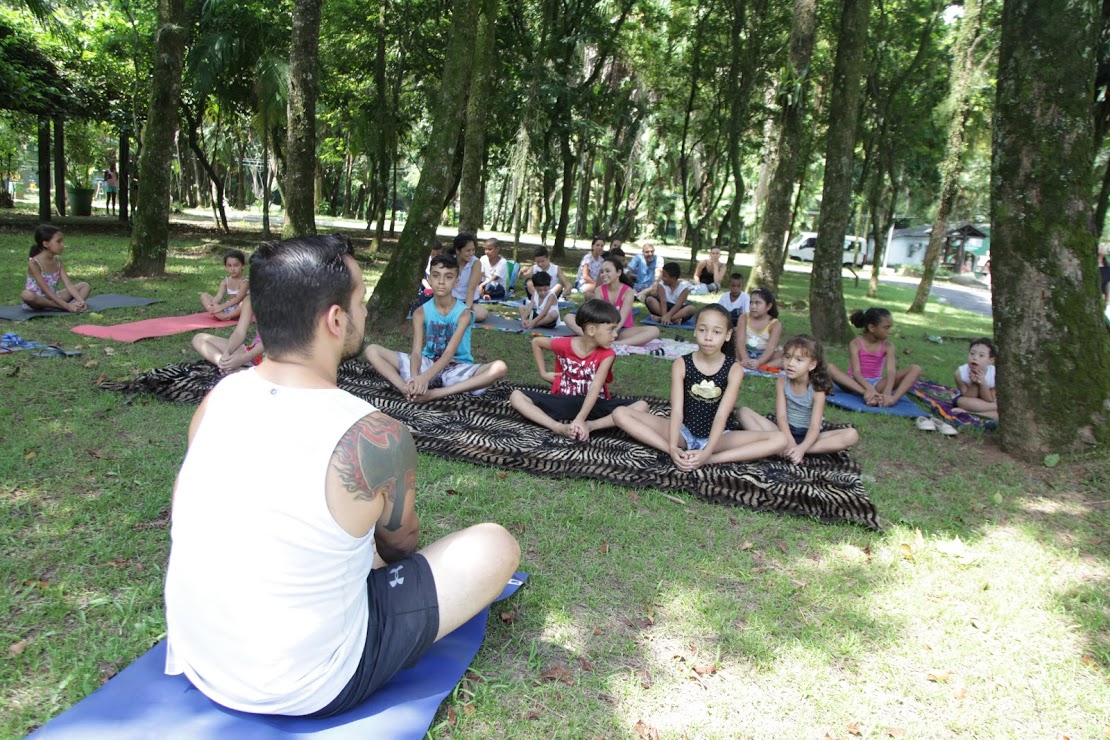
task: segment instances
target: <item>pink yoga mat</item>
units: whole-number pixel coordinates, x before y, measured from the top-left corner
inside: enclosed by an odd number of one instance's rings
[[[202,329],[226,328],[232,329],[237,321],[221,321],[207,312],[199,312],[194,314],[155,318],[140,321],[107,326],[95,325],[77,325],[70,330],[80,335],[126,342],[133,342],[141,339],[166,336]]]

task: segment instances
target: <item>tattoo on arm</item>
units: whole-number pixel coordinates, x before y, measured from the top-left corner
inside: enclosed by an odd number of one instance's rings
[[[356,422],[338,443],[333,456],[333,464],[344,487],[351,493],[355,501],[372,501],[381,496],[393,506],[385,528],[391,531],[399,529],[402,524],[407,501],[415,493],[416,461],[415,448],[408,430],[401,424],[385,414],[374,412]]]

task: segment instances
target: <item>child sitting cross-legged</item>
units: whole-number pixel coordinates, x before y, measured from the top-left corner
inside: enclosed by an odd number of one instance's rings
[[[433,299],[417,308],[412,316],[413,342],[411,354],[392,351],[379,345],[369,345],[365,351],[366,360],[411,402],[422,402],[466,391],[479,396],[490,385],[505,375],[507,371],[505,363],[499,360],[485,364],[474,364],[470,349],[473,314],[463,301],[451,294],[458,280],[459,268],[454,256],[442,254],[432,259],[428,278],[433,290]]]
[[[615,352],[609,347],[617,335],[620,313],[613,305],[598,299],[591,299],[582,305],[577,314],[578,326],[583,330],[580,336],[555,338],[539,337],[532,340],[533,353],[541,378],[552,383],[550,393],[516,389],[510,396],[511,406],[529,420],[558,434],[581,441],[588,440],[590,433],[613,426],[613,409],[626,407],[646,413],[648,408],[644,401],[611,398],[607,387],[611,383]],[[544,352],[550,350],[556,355],[555,368],[549,372],[546,367]]]
[[[542,328],[552,328],[558,325],[560,321],[558,306],[558,295],[552,288],[552,280],[549,273],[541,271],[535,274],[530,282],[533,289],[530,296],[524,304],[518,307],[523,329]]]

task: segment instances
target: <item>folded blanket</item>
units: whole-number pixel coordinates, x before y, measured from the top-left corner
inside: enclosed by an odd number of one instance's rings
[[[919,380],[911,388],[909,393],[929,408],[933,414],[956,426],[966,426],[993,430],[997,428],[997,421],[970,413],[954,405],[958,393],[957,389],[949,387],[929,381]]]
[[[778,458],[749,463],[708,466],[688,474],[676,468],[668,455],[637,443],[617,430],[594,434],[587,443],[573,441],[526,422],[506,401],[514,386],[500,382],[480,396],[456,395],[425,404],[409,403],[366,363],[351,359],[340,366],[338,385],[409,426],[420,452],[552,478],[577,477],[597,479],[632,488],[684,490],[712,502],[736,504],[757,510],[811,516],[825,522],[851,522],[878,530],[877,512],[860,481],[859,466],[844,453],[806,457],[801,466]],[[221,376],[209,363],[190,363],[152,370],[127,383],[102,383],[100,388],[128,393],[150,393],[169,401],[198,403]],[[669,414],[669,403],[660,399],[645,399],[655,414]]]

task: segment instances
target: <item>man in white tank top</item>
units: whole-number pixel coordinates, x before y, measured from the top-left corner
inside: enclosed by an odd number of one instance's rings
[[[172,544],[165,589],[168,642],[166,673],[183,674],[207,696],[226,707],[255,713],[326,716],[354,708],[402,668],[415,662],[431,643],[454,630],[494,600],[519,563],[519,545],[497,524],[478,524],[418,549],[419,525],[415,511],[416,453],[407,428],[336,385],[338,364],[361,351],[366,321],[365,286],[346,237],[309,236],[261,246],[251,259],[253,309],[269,353],[260,366],[227,377],[205,398],[189,426],[189,448],[175,485],[171,532]],[[252,433],[239,436],[229,452],[225,430],[247,418]]]

